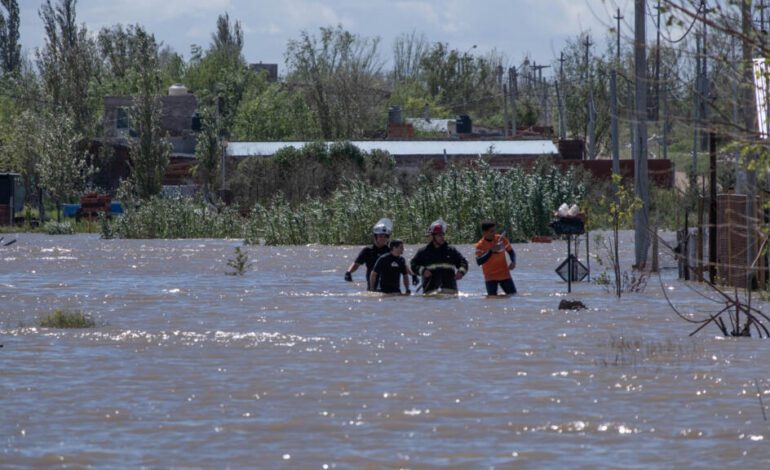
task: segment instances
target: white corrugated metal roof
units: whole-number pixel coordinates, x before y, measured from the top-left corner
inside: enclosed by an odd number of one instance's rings
[[[363,151],[384,150],[395,156],[418,155],[441,155],[445,153],[449,155],[482,155],[491,153],[501,155],[554,155],[559,153],[555,144],[550,140],[475,140],[453,141],[352,141],[349,142]],[[292,146],[298,149],[311,142],[298,142],[230,142],[227,146],[227,155],[233,157],[260,156],[270,156],[276,153],[281,148]]]

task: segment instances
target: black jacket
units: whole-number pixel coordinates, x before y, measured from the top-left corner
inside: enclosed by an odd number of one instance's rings
[[[411,260],[410,266],[413,272],[421,276],[426,269],[431,271],[431,277],[427,279],[423,278],[423,291],[426,292],[440,288],[445,289],[457,290],[457,286],[455,278],[456,271],[461,271],[464,275],[468,270],[468,262],[458,250],[445,243],[438,247],[432,243],[430,243],[419,250]]]

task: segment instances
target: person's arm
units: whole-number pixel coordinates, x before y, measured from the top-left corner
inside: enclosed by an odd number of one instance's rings
[[[418,251],[418,253],[412,258],[411,262],[411,266],[412,272],[420,276],[426,278],[430,278],[431,274],[430,270],[425,269],[425,267],[422,263],[422,251]]]
[[[375,291],[376,289],[377,284],[378,274],[376,271],[372,271],[370,277],[370,290]]]
[[[455,252],[457,260],[456,259],[457,272],[455,276],[456,280],[461,280],[468,271],[468,263],[465,257],[455,248]]]
[[[344,277],[346,281],[351,282],[353,281],[352,277],[352,273],[356,271],[359,268],[360,264],[353,262],[347,270]]]
[[[493,253],[491,249],[484,252],[477,244],[476,253],[475,251],[477,265],[481,266],[489,260]]]
[[[508,267],[509,271],[515,269],[516,265],[516,255],[515,251],[512,246],[508,241],[509,240],[505,240],[506,246],[506,250],[508,254],[510,259],[510,263]]]
[[[359,252],[357,257],[353,263],[349,267],[346,272],[344,277],[347,282],[352,282],[352,275],[361,265],[365,263],[366,247]]]
[[[409,287],[409,275],[405,273],[404,273],[402,277],[403,277],[403,282],[405,290],[404,293],[406,294],[410,294],[411,292],[410,288]]]

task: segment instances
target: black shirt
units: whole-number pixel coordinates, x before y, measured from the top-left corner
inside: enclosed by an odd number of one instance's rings
[[[399,285],[400,278],[405,274],[407,274],[406,263],[403,257],[387,254],[380,257],[372,270],[378,274],[377,285],[372,289],[385,293],[401,293]]]
[[[372,291],[372,286],[369,286],[369,281],[372,270],[379,257],[385,254],[389,254],[390,251],[387,245],[378,248],[374,245],[368,246],[363,248],[354,262],[359,265],[366,265],[367,270],[366,275],[367,289]]]

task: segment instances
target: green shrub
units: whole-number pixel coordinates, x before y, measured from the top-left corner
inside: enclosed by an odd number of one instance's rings
[[[184,197],[172,198],[155,197],[141,202],[134,206],[126,205],[124,214],[102,224],[101,229],[103,238],[137,238],[141,239],[158,238],[170,239],[179,238],[243,238],[243,222],[237,211],[231,207],[219,210],[198,200]]]
[[[74,311],[62,309],[57,309],[52,313],[40,320],[39,326],[46,328],[92,328],[96,326],[94,321],[90,316],[78,311]]]
[[[50,221],[45,223],[45,230],[47,234],[52,235],[67,235],[74,234],[75,231],[71,223],[67,221],[63,222]]]

